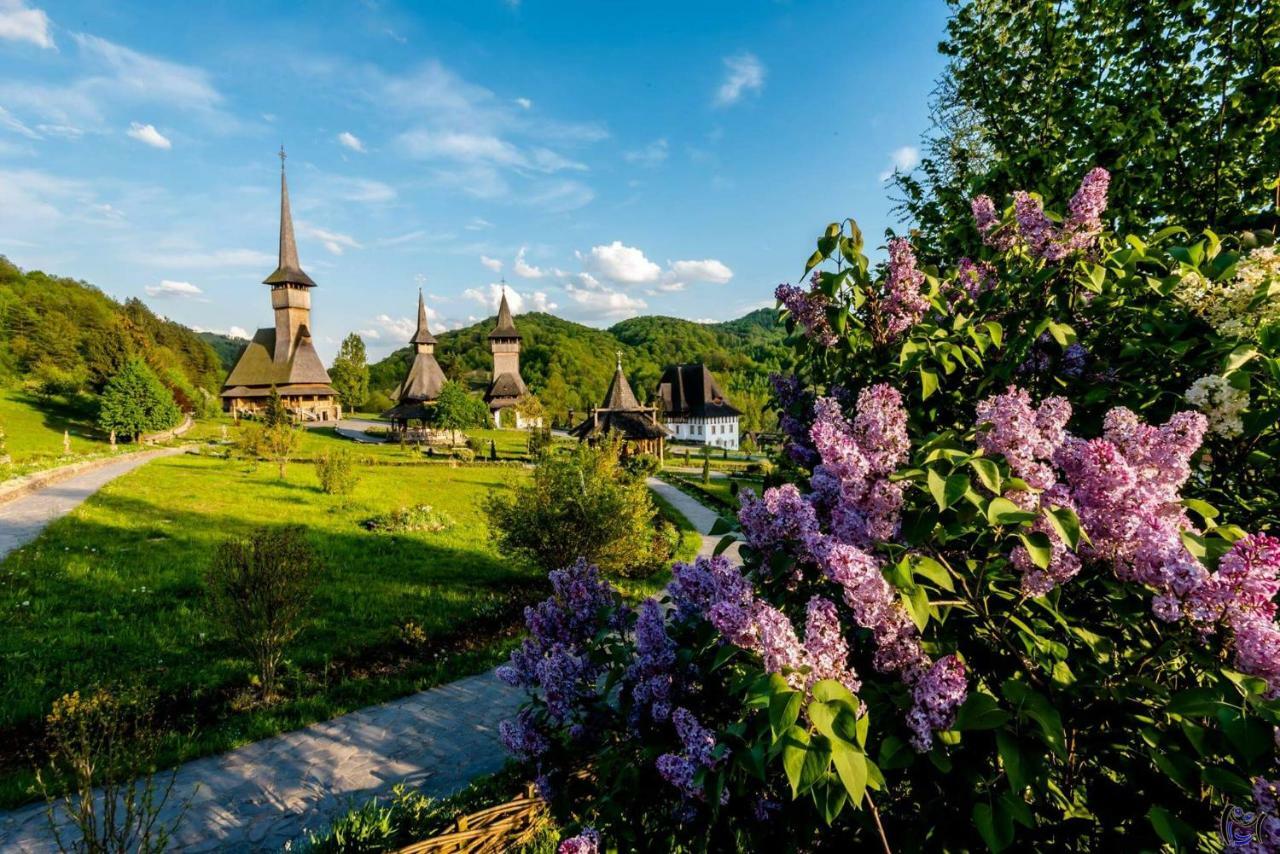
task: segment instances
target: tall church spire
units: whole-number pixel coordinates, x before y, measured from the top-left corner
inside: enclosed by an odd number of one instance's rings
[[[410,344],[421,345],[433,345],[438,342],[435,337],[430,333],[428,326],[428,317],[422,292],[419,288],[418,313],[417,329],[414,336],[410,340]]]
[[[286,154],[282,145],[278,155],[281,160],[281,196],[280,219],[279,257],[277,270],[263,281],[272,285],[291,284],[314,288],[315,283],[300,267],[293,227],[285,169]]]

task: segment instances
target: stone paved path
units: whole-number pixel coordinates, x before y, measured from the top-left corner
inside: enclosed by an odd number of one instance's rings
[[[521,691],[501,683],[491,671],[392,702],[362,710],[215,756],[192,761],[178,768],[167,814],[175,817],[184,802],[189,803],[176,832],[174,847],[185,852],[236,851],[275,851],[373,797],[387,794],[396,783],[404,782],[431,796],[443,796],[458,790],[474,778],[499,770],[507,759],[497,735],[497,722],[514,714],[521,701]],[[55,852],[43,804],[37,804],[0,815],[0,852]],[[668,484],[651,477],[647,484],[685,515],[704,534],[701,554],[711,555],[720,537],[706,536],[718,515]]]
[[[190,803],[178,827],[172,848],[191,854],[216,851],[276,851],[308,829],[321,829],[336,817],[376,795],[385,795],[397,782],[405,782],[429,795],[442,796],[458,790],[473,778],[500,770],[507,756],[497,737],[497,722],[515,713],[521,698],[519,690],[503,684],[490,671],[393,702],[372,707],[222,754],[189,762],[177,769],[173,793],[165,808],[169,822],[185,800]],[[0,852],[48,852],[57,850],[51,839],[44,806],[39,804],[0,815]]]
[[[150,453],[141,454],[79,474],[0,505],[0,561],[10,552],[34,540],[49,523],[73,510],[108,482],[158,457],[184,453],[183,448],[168,448]]]
[[[655,477],[648,477],[646,483],[651,490],[663,498],[690,521],[702,536],[702,545],[699,550],[699,556],[712,556],[723,535],[708,535],[720,517],[717,512],[709,508],[676,487]],[[738,558],[739,545],[735,543],[723,553],[736,562]]]

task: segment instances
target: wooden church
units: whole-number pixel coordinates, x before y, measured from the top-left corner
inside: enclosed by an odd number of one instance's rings
[[[280,396],[286,409],[298,421],[335,421],[341,418],[341,404],[329,376],[314,347],[310,330],[311,291],[316,284],[300,267],[294,233],[284,163],[285,155],[282,147],[279,155],[281,159],[281,194],[278,268],[263,281],[270,286],[275,327],[258,329],[225,382],[221,396],[224,410],[236,417],[257,415],[263,409],[274,388]]]

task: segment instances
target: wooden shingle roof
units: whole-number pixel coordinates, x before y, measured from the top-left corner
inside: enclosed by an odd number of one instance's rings
[[[504,289],[501,299],[495,327],[487,336],[491,339],[520,339],[521,335],[516,328]]]
[[[276,361],[273,356],[275,351],[276,330],[272,328],[259,329],[245,349],[224,384],[225,389],[230,390],[237,386],[254,387],[264,387],[303,384],[331,387],[331,380],[313,345],[307,327],[299,328],[299,341],[287,361]]]
[[[668,418],[694,417],[698,418],[729,417],[741,414],[740,410],[730,404],[709,370],[701,363],[670,366],[666,369],[659,382],[658,396],[663,413]]]

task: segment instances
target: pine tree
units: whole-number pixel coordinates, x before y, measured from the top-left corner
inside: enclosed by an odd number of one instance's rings
[[[368,396],[369,380],[369,369],[366,359],[366,347],[360,336],[352,332],[343,340],[330,372],[332,384],[339,396],[342,405],[345,410],[354,411],[360,407]]]
[[[172,395],[147,365],[139,359],[131,359],[107,384],[102,395],[98,422],[101,431],[131,437],[136,441],[144,433],[164,430],[176,425],[181,418],[181,412]]]
[[[265,427],[269,429],[278,425],[291,423],[291,419],[282,399],[274,385],[273,384],[262,415],[262,420]]]

